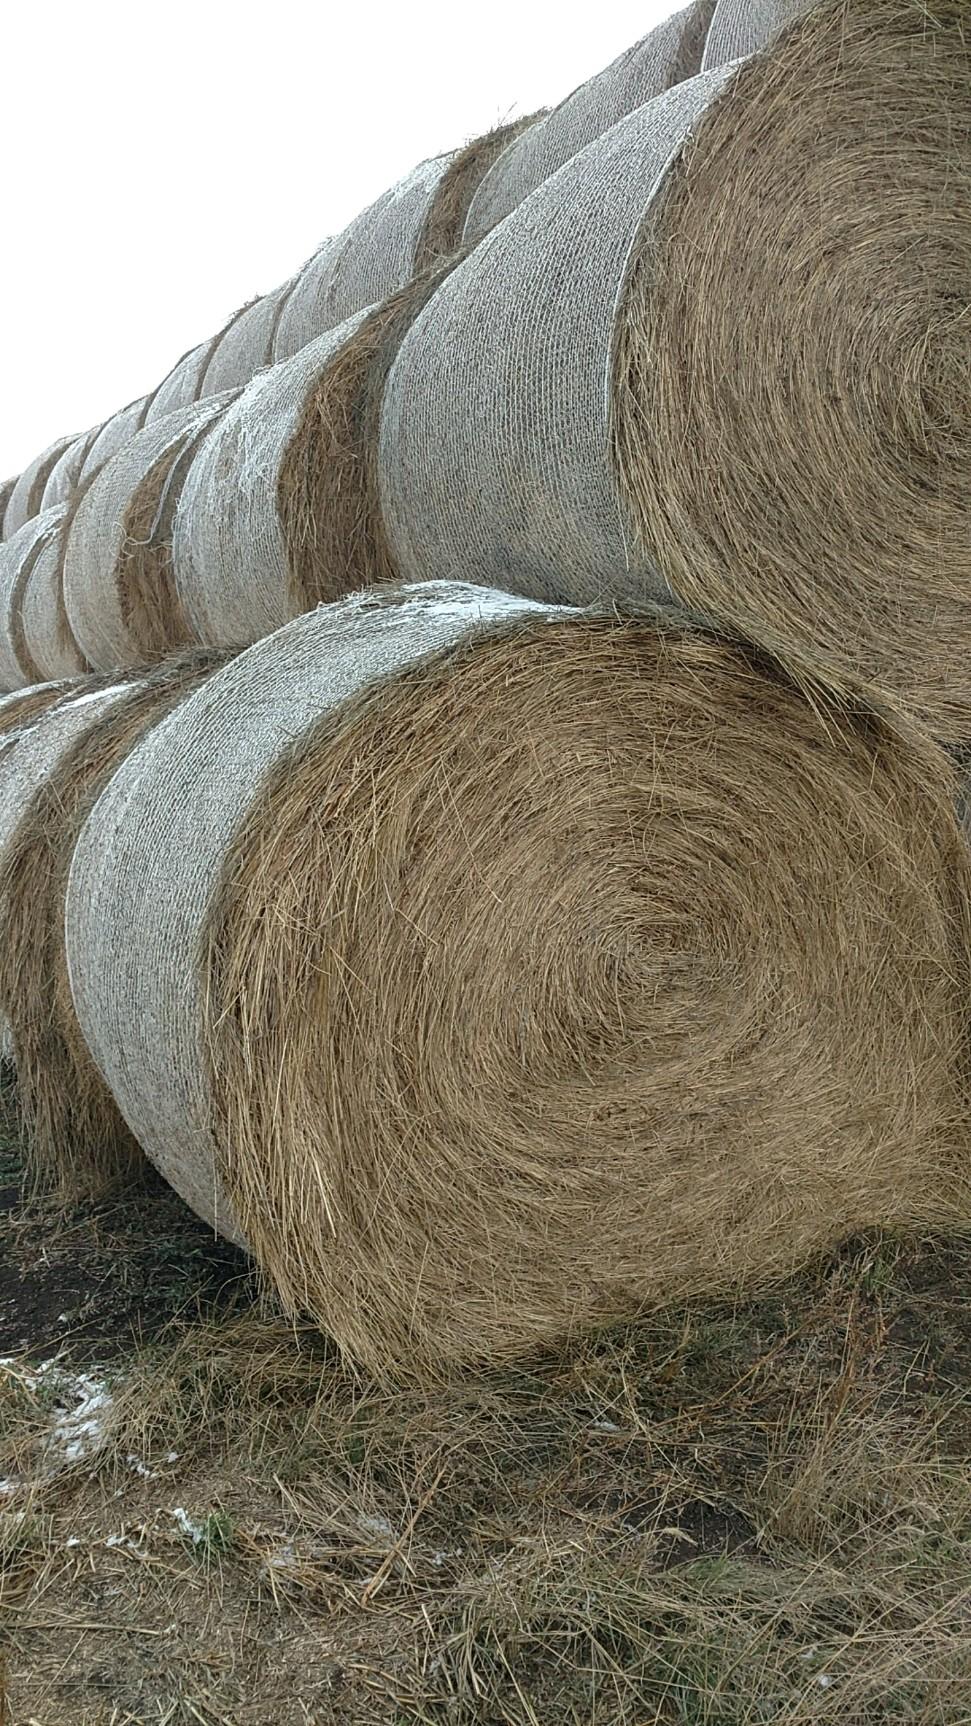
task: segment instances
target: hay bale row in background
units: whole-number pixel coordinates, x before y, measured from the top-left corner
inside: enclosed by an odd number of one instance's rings
[[[941,752],[870,715],[820,714],[771,663],[671,615],[633,621],[545,608],[466,586],[448,585],[349,600],[299,619],[218,671],[135,746],[99,798],[78,840],[67,893],[66,942],[73,997],[84,1036],[133,1134],[185,1199],[230,1238],[246,1242],[278,1290],[372,1368],[410,1371],[512,1356],[655,1302],[782,1271],[860,1225],[943,1220],[968,1202],[964,1129],[968,860],[951,808],[952,774]]]
[[[60,505],[29,520],[10,539],[0,543],[0,684],[11,690],[43,681],[44,672],[35,655],[36,636],[45,632],[51,620],[44,617],[43,589],[36,589],[28,605],[28,596],[38,559],[57,535],[66,513],[66,505]],[[30,624],[30,640],[27,631],[28,617]]]
[[[61,437],[36,456],[14,481],[8,496],[3,518],[3,538],[8,539],[39,513],[47,480],[58,459],[73,440]]]
[[[98,473],[79,502],[66,539],[63,569],[64,600],[72,632],[87,660],[98,669],[135,665],[188,637],[170,570],[171,517],[186,465],[201,438],[235,398],[228,391],[172,413],[140,430]]]
[[[94,1196],[132,1173],[143,1160],[80,1036],[69,988],[64,942],[64,906],[68,873],[77,835],[105,784],[144,732],[224,661],[224,656],[198,652],[174,659],[124,687],[61,706],[18,742],[8,768],[18,787],[15,801],[4,794],[5,777],[0,771],[0,1014],[10,1026],[29,1179],[36,1188],[54,1189],[73,1201]]]
[[[895,0],[825,0],[782,35],[771,52],[683,83],[613,128],[535,192],[453,272],[405,337],[386,389],[380,449],[381,503],[396,570],[407,579],[461,572],[535,596],[575,603],[606,593],[624,602],[667,593],[782,655],[801,675],[851,694],[862,689],[906,704],[945,738],[971,736],[971,421],[965,312],[971,289],[971,70],[964,8],[954,0],[934,12]]]

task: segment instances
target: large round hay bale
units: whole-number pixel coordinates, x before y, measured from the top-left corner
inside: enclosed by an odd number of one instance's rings
[[[439,182],[426,216],[416,250],[414,272],[417,276],[453,257],[463,248],[463,236],[471,202],[486,175],[508,146],[543,120],[544,113],[522,117],[476,137],[453,155]]]
[[[470,203],[461,237],[468,244],[476,243],[562,165],[624,117],[663,92],[700,71],[707,32],[716,0],[693,0],[691,4],[672,15],[508,144],[483,178]]]
[[[682,602],[777,652],[803,678],[905,704],[945,738],[971,736],[971,414],[964,312],[971,290],[971,54],[955,0],[932,16],[908,0],[825,0],[751,61],[682,83],[617,126],[536,191],[451,276],[405,338],[386,391],[381,440],[382,506],[397,566],[405,576],[463,574],[568,602],[609,594],[620,600],[673,591]]]
[[[74,514],[70,504],[57,506],[57,517],[40,542],[23,586],[20,616],[23,639],[29,659],[45,680],[78,678],[91,670],[72,633],[64,601],[63,572],[66,538]],[[54,511],[44,511],[45,516],[54,516]]]
[[[4,536],[4,520],[8,503],[17,483],[18,476],[13,476],[0,483],[0,541]]]
[[[862,1225],[941,1220],[968,1205],[965,1078],[968,856],[952,810],[953,769],[929,742],[867,714],[822,713],[760,655],[669,616],[635,620],[530,605],[464,585],[432,584],[322,607],[238,657],[134,748],[97,802],[75,849],[65,912],[70,977],[81,1029],[134,1135],[194,1209],[251,1251],[291,1308],[310,1312],[353,1356],[378,1369],[429,1371],[455,1361],[504,1359],[657,1302],[776,1275]]]
[[[83,655],[99,670],[145,663],[191,640],[171,571],[171,531],[178,492],[200,440],[234,398],[230,392],[190,405],[144,427],[101,469],[78,504],[67,538],[63,569],[64,598],[71,629]]]
[[[423,162],[360,214],[340,235],[326,241],[301,272],[283,310],[274,340],[274,359],[289,358],[314,339],[369,306],[383,300],[410,281],[416,271],[425,227],[452,157],[445,155]]]
[[[80,480],[81,472],[88,455],[103,427],[96,426],[71,441],[63,451],[51,470],[44,488],[41,504],[42,511],[69,501]]]
[[[36,1187],[56,1188],[62,1198],[75,1202],[97,1196],[144,1161],[80,1035],[69,987],[64,942],[64,902],[71,859],[78,833],[110,776],[145,732],[224,661],[224,656],[197,651],[171,660],[120,690],[103,693],[86,705],[65,705],[18,743],[14,764],[19,790],[16,806],[8,819],[0,778],[0,1013],[10,1026],[18,1077],[18,1098],[29,1177]]]
[[[51,471],[64,451],[73,440],[68,438],[61,438],[41,452],[23,471],[16,480],[9,496],[3,518],[3,537],[9,539],[28,521],[32,519],[40,512],[45,487]]]
[[[128,442],[135,432],[141,429],[150,398],[146,395],[126,405],[107,420],[94,440],[82,464],[78,477],[78,484],[84,484],[103,466],[105,462]]]
[[[48,540],[56,535],[65,515],[66,505],[60,505],[29,520],[11,538],[0,543],[0,688],[11,690],[44,681],[44,674],[32,655],[24,632],[24,605],[26,589],[37,558]]]
[[[148,426],[183,408],[190,406],[199,398],[201,382],[218,338],[210,337],[183,355],[162,381],[150,399],[145,412],[143,424]]]
[[[241,311],[222,333],[212,353],[201,382],[201,395],[208,395],[245,386],[262,369],[272,363],[274,339],[278,322],[287,298],[298,278],[294,277],[277,289],[255,300]]]
[[[298,584],[292,546],[288,543],[281,488],[289,447],[300,435],[326,369],[361,321],[359,316],[312,342],[291,358],[258,374],[234,401],[199,446],[186,473],[172,524],[172,553],[179,608],[193,640],[213,646],[243,645],[256,640],[329,595],[330,571],[318,571],[319,593],[306,593]],[[335,471],[320,472],[315,502],[322,512],[339,481]]]
[[[740,59],[769,46],[786,27],[818,1],[816,0],[717,0],[705,44],[701,70],[707,70]]]

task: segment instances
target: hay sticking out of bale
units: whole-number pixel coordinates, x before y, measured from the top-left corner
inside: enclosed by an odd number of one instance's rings
[[[767,643],[804,676],[842,690],[869,689],[901,701],[944,738],[971,736],[971,402],[967,310],[971,294],[971,72],[967,6],[952,0],[931,10],[897,0],[840,0],[818,6],[739,73],[731,101],[714,108],[657,199],[624,291],[613,377],[615,470],[641,548],[686,601]]]
[[[68,716],[63,709],[34,739],[25,764],[32,793],[6,846],[0,842],[0,1009],[10,1021],[16,1055],[19,1098],[28,1177],[35,1190],[54,1190],[64,1200],[74,1203],[96,1197],[136,1172],[144,1160],[89,1055],[79,1030],[70,992],[64,944],[64,904],[70,864],[77,836],[106,783],[139,739],[224,662],[224,655],[195,651],[168,661],[120,694]]]
[[[953,772],[931,744],[868,715],[820,715],[773,665],[672,615],[633,622],[526,606],[508,597],[448,585],[355,599],[302,618],[219,672],[127,758],[95,808],[78,842],[68,893],[68,956],[79,1021],[131,1128],[184,1197],[250,1250],[292,1308],[312,1313],[355,1358],[378,1370],[432,1372],[457,1362],[506,1359],[665,1300],[771,1278],[861,1226],[942,1220],[969,1203],[964,1137],[968,858],[952,810]],[[191,810],[191,830],[173,830],[172,808]]]
[[[57,680],[32,686],[0,697],[0,736],[6,736],[20,729],[63,699],[75,692],[81,692],[83,680]]]
[[[146,395],[125,406],[107,420],[92,443],[83,463],[78,478],[78,485],[86,485],[111,456],[124,447],[141,427],[151,398]]]
[[[32,655],[25,633],[24,622],[25,595],[37,559],[49,539],[56,534],[64,518],[66,506],[61,505],[29,520],[11,539],[0,544],[0,687],[12,689],[44,681],[45,674]]]
[[[539,120],[508,145],[482,179],[469,207],[462,238],[473,245],[573,156],[627,115],[676,84],[700,72],[706,36],[715,6],[713,0],[693,0],[692,4],[668,18]]]
[[[280,462],[277,489],[279,515],[288,558],[294,614],[358,590],[395,580],[397,575],[381,513],[378,456],[381,411],[386,381],[407,330],[457,262],[457,258],[430,269],[368,314],[334,351],[305,400],[302,416]]]
[[[8,540],[28,521],[33,519],[40,512],[44,490],[51,471],[64,451],[73,440],[69,438],[61,438],[42,451],[23,471],[16,481],[9,496],[3,518],[3,537]]]
[[[457,255],[462,249],[464,231],[470,203],[484,177],[506,147],[544,117],[542,113],[530,115],[494,129],[474,139],[454,155],[441,179],[426,218],[415,254],[415,275],[419,276]]]
[[[299,275],[280,318],[274,345],[275,360],[288,359],[310,342],[371,305],[379,303],[410,281],[416,272],[419,249],[427,221],[452,158],[446,155],[423,162],[364,211],[339,235],[325,242]]]
[[[66,540],[62,579],[67,615],[80,650],[94,667],[105,670],[144,663],[159,651],[159,642],[184,639],[174,586],[164,591],[168,570],[168,516],[163,504],[165,485],[181,456],[225,409],[233,397],[228,393],[191,405],[145,427],[107,462],[80,500]],[[151,580],[157,578],[161,584],[155,616],[152,609]]]
[[[251,643],[306,609],[308,603],[294,578],[292,550],[286,539],[280,476],[291,442],[298,436],[308,406],[326,372],[358,327],[361,315],[309,344],[291,359],[259,373],[214,426],[189,467],[180,495],[172,532],[172,553],[179,596],[194,639],[204,644],[227,647]],[[328,497],[339,482],[339,476],[322,475],[321,484]],[[328,571],[317,573],[317,594],[327,591]]]

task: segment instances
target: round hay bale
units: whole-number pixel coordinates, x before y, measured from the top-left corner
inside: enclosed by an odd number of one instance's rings
[[[23,471],[16,480],[9,496],[3,518],[3,537],[8,540],[28,521],[32,519],[40,512],[45,487],[51,471],[61,455],[73,440],[69,438],[61,438],[41,452]]]
[[[61,505],[26,522],[10,539],[0,543],[0,688],[13,689],[44,681],[44,674],[32,655],[24,632],[24,605],[26,589],[37,558],[48,539],[56,534],[64,518],[66,506]]]
[[[213,646],[243,645],[260,638],[313,604],[298,587],[284,525],[280,480],[290,444],[297,438],[324,371],[360,323],[361,315],[307,345],[299,353],[257,375],[221,417],[196,452],[182,485],[172,527],[172,554],[179,605],[193,640]],[[322,474],[319,484],[326,495],[336,487],[336,476]],[[330,572],[319,571],[318,582],[324,591]]]
[[[461,237],[467,245],[476,243],[569,159],[627,115],[676,84],[701,71],[707,30],[716,9],[715,0],[696,0],[661,23],[598,74],[587,81],[550,112],[513,139],[484,176],[471,200]]]
[[[259,371],[273,362],[273,346],[277,325],[287,298],[298,277],[294,277],[276,290],[255,300],[243,309],[222,333],[213,351],[202,379],[201,395],[214,394],[247,385]]]
[[[0,1010],[10,1025],[18,1075],[19,1100],[28,1175],[36,1189],[55,1189],[61,1198],[74,1203],[95,1197],[134,1172],[144,1160],[89,1055],[78,1027],[69,987],[64,941],[64,906],[70,863],[77,836],[105,785],[137,741],[175,705],[224,662],[224,655],[196,651],[170,660],[118,692],[103,694],[86,708],[63,707],[17,747],[16,767],[21,780],[20,812],[7,838],[0,827]]]
[[[28,657],[45,679],[68,679],[82,676],[92,670],[71,632],[64,601],[63,584],[63,566],[66,538],[73,515],[72,505],[57,506],[60,518],[42,538],[23,586],[20,616],[22,634]]]
[[[78,484],[84,463],[102,428],[95,426],[69,443],[51,470],[44,488],[41,506],[42,511],[69,501]]]
[[[83,693],[82,680],[55,680],[47,683],[35,685],[0,696],[0,737],[20,730],[38,715],[45,712],[66,696],[76,692]]]
[[[194,1209],[251,1251],[291,1309],[310,1312],[352,1356],[379,1370],[427,1372],[455,1362],[503,1360],[667,1300],[773,1277],[863,1225],[937,1221],[967,1212],[966,1049],[969,859],[951,807],[953,772],[942,750],[870,714],[820,713],[771,662],[671,614],[636,620],[536,606],[455,583],[352,598],[299,619],[216,674],[130,753],[95,806],[75,849],[65,912],[70,978],[81,1029],[135,1137]]]
[[[507,147],[545,117],[543,113],[527,116],[493,129],[472,140],[453,156],[441,178],[426,217],[415,255],[415,276],[420,275],[457,255],[463,247],[463,235],[471,201],[486,174]]]
[[[200,440],[233,399],[231,392],[190,405],[142,428],[102,469],[79,502],[66,542],[63,569],[63,590],[70,627],[82,653],[99,670],[148,662],[191,640],[171,572],[171,529],[178,491]]]
[[[292,615],[363,588],[393,581],[397,576],[380,509],[378,454],[382,403],[387,379],[406,332],[457,261],[457,257],[425,272],[379,306],[366,313],[317,373],[277,468],[276,491],[282,537],[287,556]],[[203,564],[195,580],[201,581],[203,569],[211,590],[211,562]]]
[[[0,541],[4,536],[4,520],[8,503],[17,483],[18,476],[14,476],[0,483]]]
[[[135,432],[141,429],[150,398],[147,394],[121,409],[104,423],[93,442],[81,467],[78,479],[79,485],[87,482],[105,463],[113,455],[128,443]]]
[[[542,597],[576,602],[607,594],[620,601],[667,594],[777,653],[803,680],[906,705],[945,739],[971,736],[971,412],[965,308],[971,292],[971,62],[961,8],[952,1],[932,18],[909,0],[826,0],[750,61],[684,82],[619,124],[536,191],[451,276],[405,338],[386,390],[381,437],[382,508],[396,565],[405,577],[462,574]],[[899,236],[920,235],[920,270]]]
[[[326,241],[301,272],[281,314],[274,344],[274,359],[289,359],[308,343],[360,311],[387,298],[415,275],[425,225],[453,156],[445,155],[423,162],[360,214],[340,235]]]
[[[815,4],[817,0],[717,0],[705,45],[701,70],[709,70],[762,50],[771,44],[784,28]]]

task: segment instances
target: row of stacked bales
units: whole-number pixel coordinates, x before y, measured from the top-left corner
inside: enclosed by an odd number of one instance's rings
[[[957,484],[969,406],[958,388],[958,286],[969,282],[970,67],[957,5],[934,15],[886,0],[824,0],[820,6],[696,6],[654,35],[659,94],[580,137],[593,82],[470,168],[441,227],[459,253],[411,257],[411,279],[373,306],[320,299],[344,317],[260,373],[151,419],[0,550],[9,664],[53,677],[27,609],[34,572],[88,671],[0,703],[0,1008],[17,1066],[26,1153],[35,1185],[87,1196],[153,1163],[197,1213],[249,1252],[288,1310],[309,1315],[376,1372],[427,1374],[516,1356],[673,1298],[766,1280],[862,1226],[966,1223],[971,882],[956,765],[940,743],[969,735],[963,636],[968,514]],[[651,58],[642,43],[598,80],[622,106],[625,69]],[[898,256],[902,207],[925,248],[920,273]],[[316,266],[315,284],[351,279],[334,256]],[[483,236],[467,236],[479,197]]]

